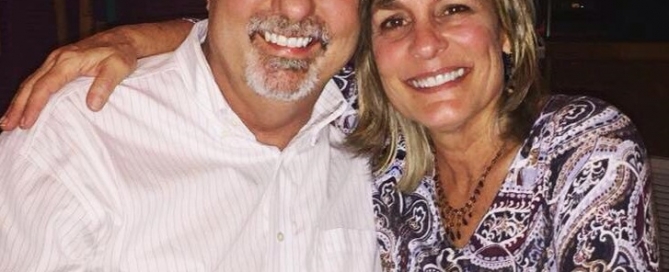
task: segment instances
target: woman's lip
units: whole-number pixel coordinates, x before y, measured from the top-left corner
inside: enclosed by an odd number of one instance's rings
[[[469,69],[462,67],[453,68],[443,69],[437,72],[433,72],[419,76],[414,77],[404,81],[411,86],[418,89],[427,89],[436,87],[444,85],[449,83],[458,81],[468,73]]]

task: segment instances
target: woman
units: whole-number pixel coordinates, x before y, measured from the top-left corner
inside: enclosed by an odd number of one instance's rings
[[[377,175],[374,198],[382,260],[390,271],[537,271],[564,271],[657,270],[658,258],[650,195],[649,171],[643,142],[630,120],[616,109],[602,101],[586,97],[544,96],[536,79],[538,74],[535,36],[532,23],[533,9],[530,1],[504,0],[387,1],[377,0],[371,7],[371,24],[365,24],[363,42],[373,49],[363,53],[358,61],[360,116],[358,127],[349,138],[356,150],[371,157]]]
[[[529,0],[375,0],[368,6],[356,66],[359,86],[359,117],[351,116],[358,124],[348,140],[353,149],[370,157],[376,174],[374,200],[382,259],[386,271],[558,271],[585,270],[658,271],[658,257],[652,210],[647,155],[639,135],[628,118],[605,102],[587,97],[548,96],[543,95],[536,79],[538,72],[532,22],[533,8]]]

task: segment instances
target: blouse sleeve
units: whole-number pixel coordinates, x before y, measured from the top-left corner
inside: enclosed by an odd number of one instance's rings
[[[630,119],[615,108],[599,100],[583,97],[571,101],[556,111],[551,123],[554,128],[549,153],[552,157],[550,165],[552,190],[553,246],[559,271],[658,271],[659,258],[657,241],[656,220],[653,207],[648,156],[640,136]]]

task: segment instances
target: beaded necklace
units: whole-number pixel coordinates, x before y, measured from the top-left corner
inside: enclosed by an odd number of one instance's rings
[[[436,172],[434,179],[437,196],[437,201],[436,201],[440,214],[445,225],[445,231],[451,242],[461,239],[461,227],[469,225],[472,215],[472,210],[474,205],[480,196],[486,179],[489,173],[501,156],[505,148],[506,144],[505,142],[499,149],[493,158],[485,168],[481,175],[479,176],[477,185],[465,205],[459,208],[455,208],[449,203],[444,194],[440,179],[438,167],[434,167]]]

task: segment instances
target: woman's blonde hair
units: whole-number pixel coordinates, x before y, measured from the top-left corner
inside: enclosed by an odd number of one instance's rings
[[[398,154],[397,143],[403,142],[406,150],[402,177],[398,183],[399,190],[412,192],[424,176],[430,174],[434,168],[434,157],[429,137],[425,128],[419,124],[406,118],[393,108],[383,89],[372,51],[372,32],[371,13],[372,7],[377,0],[362,4],[361,9],[361,20],[362,28],[355,61],[359,94],[359,123],[354,131],[348,138],[348,144],[356,153],[370,157],[373,170],[378,173],[387,169]],[[514,91],[507,92],[502,96],[499,114],[505,137],[522,141],[528,132],[539,109],[538,103],[542,96],[541,86],[538,82],[539,73],[534,26],[534,8],[532,0],[485,0],[494,2],[501,29],[508,37],[512,46],[512,71],[505,87]]]

